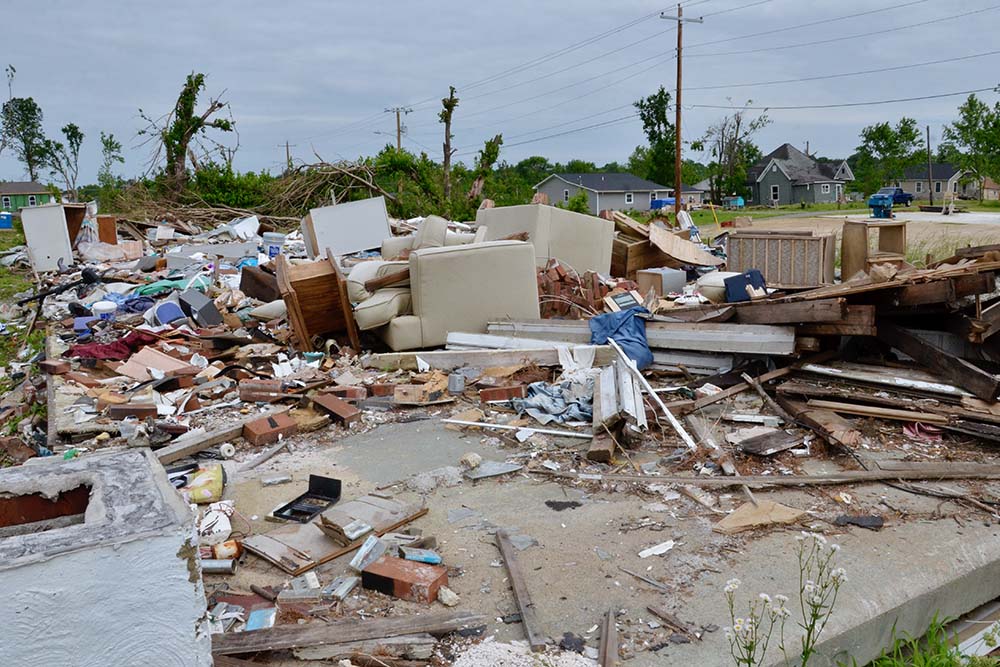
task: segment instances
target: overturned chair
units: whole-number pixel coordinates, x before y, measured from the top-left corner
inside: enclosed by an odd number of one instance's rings
[[[398,351],[443,346],[450,331],[485,332],[487,321],[500,318],[538,319],[539,310],[534,247],[529,243],[518,241],[499,241],[423,247],[416,243],[419,231],[408,247],[412,248],[408,260],[387,262],[377,261],[363,262],[352,269],[347,280],[349,296],[354,305],[354,317],[360,330],[374,330],[391,349]],[[391,280],[392,284],[369,291],[364,285],[380,278]],[[409,269],[408,277],[400,272]]]

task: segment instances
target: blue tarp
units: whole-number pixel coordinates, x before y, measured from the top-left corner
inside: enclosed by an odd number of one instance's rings
[[[647,342],[645,327],[645,320],[636,315],[646,314],[650,312],[642,307],[634,307],[627,310],[599,315],[590,319],[591,344],[598,345],[607,344],[608,338],[613,338],[626,354],[636,362],[638,368],[642,370],[653,363],[653,357]]]

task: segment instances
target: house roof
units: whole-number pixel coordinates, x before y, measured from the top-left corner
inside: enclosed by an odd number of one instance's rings
[[[949,180],[961,171],[954,165],[950,163],[931,163],[931,173],[933,180]],[[925,164],[908,167],[903,171],[903,180],[926,180],[928,175],[928,166]]]
[[[551,178],[557,178],[565,182],[596,192],[633,192],[667,190],[671,188],[638,177],[628,173],[563,173],[551,175],[535,186],[537,188]]]
[[[0,181],[0,194],[5,195],[20,195],[45,194],[49,193],[46,187],[36,182],[4,182]]]
[[[777,165],[793,184],[800,185],[811,183],[843,181],[847,179],[837,178],[837,173],[843,163],[819,162],[790,144],[785,143],[767,155],[748,170],[748,180],[756,182],[772,162]]]

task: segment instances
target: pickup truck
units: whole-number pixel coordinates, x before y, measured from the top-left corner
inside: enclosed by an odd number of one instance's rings
[[[914,198],[913,194],[907,193],[898,187],[886,187],[879,190],[876,194],[892,196],[893,204],[895,206],[909,206],[912,202]]]

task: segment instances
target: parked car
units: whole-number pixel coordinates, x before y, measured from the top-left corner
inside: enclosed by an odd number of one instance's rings
[[[913,194],[903,191],[902,188],[896,187],[886,187],[879,190],[876,194],[883,195],[888,195],[892,196],[893,204],[895,206],[909,206],[912,202],[914,198]]]

